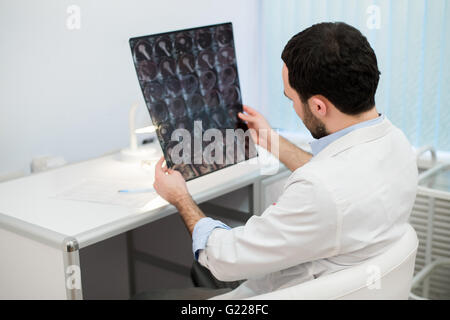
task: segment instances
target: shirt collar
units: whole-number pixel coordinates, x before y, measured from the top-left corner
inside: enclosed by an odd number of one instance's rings
[[[313,141],[309,143],[311,147],[312,154],[315,156],[324,149],[330,144],[343,136],[355,130],[366,127],[374,125],[383,121],[385,116],[379,113],[379,117],[370,120],[364,121],[348,127],[336,132],[321,138]]]

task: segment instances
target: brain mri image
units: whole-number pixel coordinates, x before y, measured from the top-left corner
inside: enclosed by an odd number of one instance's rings
[[[248,126],[236,116],[242,109],[242,104],[234,43],[232,23],[215,25],[133,38],[129,41],[139,83],[152,121],[156,128],[156,133],[168,167],[179,171],[187,181],[256,156],[256,149],[251,138],[244,138],[237,136],[229,140],[226,139],[227,129],[246,131]],[[176,155],[180,148],[175,149],[180,142],[172,140],[172,133],[178,129],[183,129],[190,133],[191,143],[189,148]],[[212,162],[201,153],[214,141],[216,147],[211,149],[213,158],[219,150],[223,161]],[[215,129],[222,133],[221,139],[205,141],[202,137],[207,129]],[[198,150],[194,148],[194,139],[201,139],[202,150]],[[201,132],[195,130],[197,122],[201,120]],[[175,162],[173,156],[184,159],[183,163]],[[226,145],[226,141],[232,141],[232,145]]]

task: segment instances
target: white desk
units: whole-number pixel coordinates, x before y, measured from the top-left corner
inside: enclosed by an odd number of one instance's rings
[[[117,154],[75,164],[14,180],[0,184],[0,299],[25,298],[78,299],[82,297],[79,256],[78,250],[98,242],[128,231],[176,212],[175,208],[160,198],[153,200],[148,208],[142,212],[124,207],[88,202],[56,199],[54,195],[69,186],[90,178],[129,180],[153,183],[153,170],[143,170],[139,165],[124,163],[117,160]],[[261,164],[256,161],[245,161],[188,182],[188,188],[195,201],[200,203],[249,185],[257,185],[261,178]],[[252,199],[254,212],[260,212],[259,188],[255,186]],[[272,162],[271,166],[279,166]]]

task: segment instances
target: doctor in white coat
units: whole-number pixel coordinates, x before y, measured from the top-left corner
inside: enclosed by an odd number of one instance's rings
[[[206,217],[191,198],[180,173],[162,166],[164,158],[157,163],[154,187],[159,194],[177,208],[193,238],[194,257],[218,279],[224,281],[247,280],[233,291],[214,297],[220,299],[240,299],[284,288],[353,266],[382,253],[403,235],[416,196],[417,170],[414,153],[404,134],[385,117],[377,112],[374,99],[380,75],[375,54],[364,36],[356,29],[344,23],[321,23],[304,30],[292,38],[284,48],[282,74],[285,96],[291,100],[295,111],[316,140],[311,143],[312,154],[304,151],[274,133],[276,139],[271,141],[257,134],[260,129],[271,130],[270,125],[259,112],[245,105],[239,117],[255,130],[253,137],[256,142],[270,151],[275,143],[279,148],[279,158],[292,172],[279,199],[259,216],[252,216],[243,227],[231,228],[220,222]]]

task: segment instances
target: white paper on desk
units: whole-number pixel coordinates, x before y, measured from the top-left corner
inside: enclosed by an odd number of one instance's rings
[[[69,200],[90,202],[134,208],[140,208],[148,204],[149,202],[158,197],[157,192],[137,193],[119,193],[118,190],[127,189],[143,189],[153,187],[147,183],[138,183],[131,181],[124,181],[101,179],[85,179],[80,183],[68,188],[55,196],[56,199]]]

